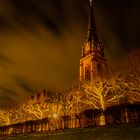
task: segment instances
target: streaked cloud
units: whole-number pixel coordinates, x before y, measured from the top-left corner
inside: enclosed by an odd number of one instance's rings
[[[88,0],[49,0],[2,0],[0,2],[0,78],[0,100],[1,98],[0,106],[6,107],[14,104],[20,102],[30,95],[43,88],[47,88],[49,89],[66,86],[70,81],[77,80],[79,75],[79,63],[81,46],[85,39],[87,31],[88,13]],[[130,50],[135,47],[140,46],[138,39],[140,29],[138,15],[138,11],[137,4],[139,3],[134,0],[132,3],[128,2],[128,7],[124,1],[113,0],[115,1],[108,0],[104,1],[95,1],[95,7],[94,12],[98,30],[101,40],[104,41],[107,58],[112,58],[109,60],[115,60],[120,58]],[[131,18],[130,20],[127,12],[128,12]]]

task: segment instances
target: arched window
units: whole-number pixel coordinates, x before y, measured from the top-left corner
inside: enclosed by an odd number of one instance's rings
[[[86,80],[90,81],[91,79],[91,75],[90,66],[86,66],[88,67],[85,67],[85,80]]]

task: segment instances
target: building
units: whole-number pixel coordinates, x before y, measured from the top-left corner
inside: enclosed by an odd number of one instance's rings
[[[80,60],[80,81],[84,80],[89,81],[98,80],[96,79],[100,78],[102,79],[107,77],[107,61],[104,54],[104,49],[103,45],[99,40],[96,28],[93,12],[93,2],[94,1],[90,0],[89,21],[88,30],[88,32],[87,37],[85,42],[83,46],[82,47],[82,52]]]

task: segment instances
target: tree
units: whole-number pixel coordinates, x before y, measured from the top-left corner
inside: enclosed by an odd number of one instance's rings
[[[54,93],[43,91],[44,92],[34,95],[36,96],[31,96],[21,107],[22,111],[28,116],[28,120],[27,121],[31,120],[35,120],[40,119],[38,120],[43,120],[44,118],[48,120],[46,125],[46,122],[43,123],[43,121],[40,125],[39,131],[42,131],[44,128],[44,126],[47,130],[46,126],[47,124],[48,129],[52,129],[57,128],[57,124],[60,120],[60,116],[62,116],[62,106],[58,101],[57,97]]]
[[[10,113],[8,108],[7,110],[5,109],[0,109],[0,125],[10,125],[11,123],[11,117],[10,119],[11,115],[11,111]]]
[[[126,123],[130,122],[129,121],[128,118],[128,114],[127,105],[130,104],[135,104],[140,103],[140,56],[140,49],[135,49],[130,53],[117,64],[116,64],[112,70],[113,72],[113,74],[117,82],[120,89],[121,89],[125,96],[124,100],[122,100],[123,104],[125,104],[124,112],[125,112]]]
[[[124,95],[121,89],[118,85],[118,83],[114,80],[116,79],[110,79],[105,81],[99,80],[95,82],[87,82],[83,83],[81,87],[83,90],[83,92],[79,92],[79,95],[75,98],[81,103],[83,103],[93,108],[93,109],[97,109],[102,110],[102,113],[100,117],[100,125],[104,125],[106,124],[105,119],[104,110],[109,106],[113,106],[111,105],[118,104],[120,99],[124,97]]]
[[[50,112],[50,107],[51,105],[48,101],[48,97],[46,93],[47,92],[43,92],[43,93],[36,94],[35,96],[31,96],[27,101],[25,101],[21,107],[21,108],[25,113],[30,114],[30,120],[35,119],[42,119],[46,117],[48,117],[48,116]]]
[[[62,113],[62,116],[61,116],[64,121],[64,128],[68,128],[68,121],[70,118],[70,116],[74,113],[72,112],[74,101],[72,95],[70,92],[71,91],[64,91],[58,95],[58,98],[60,103],[62,107],[61,109]]]

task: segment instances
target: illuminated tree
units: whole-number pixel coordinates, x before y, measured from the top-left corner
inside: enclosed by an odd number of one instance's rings
[[[22,107],[23,103],[22,105],[18,105],[11,108],[10,111],[12,114],[11,118],[12,120],[12,124],[22,123],[27,121],[31,119],[29,114],[22,108],[23,106]]]
[[[40,93],[34,96],[32,96],[26,101],[25,102],[21,107],[21,108],[25,113],[30,114],[30,120],[35,119],[42,119],[46,117],[48,117],[48,116],[50,109],[50,105],[51,105],[48,101],[48,97],[46,93]]]
[[[140,49],[135,49],[130,53],[125,57],[125,58],[121,60],[122,61],[118,63],[120,64],[115,64],[117,65],[113,67],[115,68],[112,68],[113,74],[116,79],[118,79],[121,84],[124,85],[125,89],[129,91],[127,92],[135,92],[140,93]]]
[[[4,109],[0,109],[0,125],[10,125],[11,123],[11,118],[10,120],[11,112],[10,114],[9,110]]]
[[[68,128],[68,122],[71,120],[69,127],[74,127],[72,123],[72,119],[74,119],[75,115],[77,112],[77,101],[74,97],[75,94],[77,90],[78,86],[74,84],[72,84],[74,85],[69,88],[66,88],[62,90],[58,93],[57,94],[54,98],[56,100],[52,101],[59,107],[59,115],[63,121],[63,126],[61,127],[65,128]]]
[[[72,112],[73,104],[72,96],[68,93],[70,92],[64,92],[66,93],[61,93],[57,96],[59,96],[59,101],[62,107],[61,109],[62,113],[62,116],[61,116],[64,121],[64,128],[67,128],[68,126],[68,121],[70,118]]]
[[[104,110],[105,112],[106,107],[119,103],[119,99],[123,98],[124,96],[124,95],[120,87],[119,87],[117,82],[114,79],[107,81],[104,81],[104,82],[100,80],[97,82],[86,82],[82,84],[81,92],[80,90],[76,98],[79,102],[87,105],[95,109],[100,109],[102,110],[102,114],[100,118],[100,125],[104,125],[106,124],[105,121]]]
[[[123,59],[117,64],[112,68],[112,72],[118,84],[118,85],[124,94],[125,96],[124,100],[122,101],[125,105],[126,106],[124,110],[125,112],[126,123],[128,123],[128,117],[127,104],[133,104],[140,103],[140,56],[140,49],[135,49],[130,53]]]
[[[57,100],[55,94],[44,91],[43,92],[35,95],[36,96],[31,96],[22,106],[21,104],[21,109],[24,113],[25,111],[26,116],[28,116],[26,121],[31,120],[43,120],[44,118],[49,121],[45,122],[47,121],[41,123],[38,129],[40,130],[38,131],[43,131],[44,127],[46,128],[44,129],[52,129],[56,128],[56,123],[53,123],[60,120],[60,116],[62,116],[61,105]],[[52,95],[49,95],[50,94]]]

